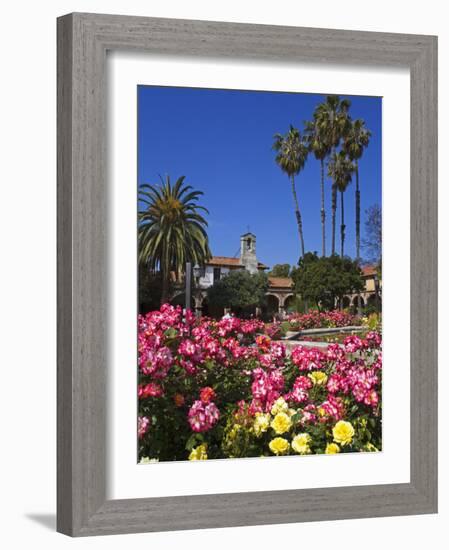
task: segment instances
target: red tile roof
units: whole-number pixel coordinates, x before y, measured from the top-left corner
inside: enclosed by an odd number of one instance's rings
[[[284,288],[291,288],[293,284],[293,280],[291,278],[287,277],[271,277],[271,276],[267,279],[269,279],[269,286],[271,287]]]
[[[244,267],[240,262],[240,258],[230,257],[217,256],[213,256],[206,264],[207,265],[225,267]],[[266,269],[269,267],[258,261],[258,269]]]
[[[364,276],[372,276],[376,274],[377,273],[377,269],[375,266],[371,266],[367,265],[369,266],[363,266],[361,269]]]
[[[241,266],[239,258],[235,258],[218,256],[214,256],[205,264],[209,265],[222,266]]]

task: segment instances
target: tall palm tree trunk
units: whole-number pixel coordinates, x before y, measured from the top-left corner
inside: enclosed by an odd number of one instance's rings
[[[294,199],[296,219],[297,220],[298,230],[300,241],[302,257],[304,257],[305,253],[304,239],[303,236],[302,222],[297,195],[296,191],[295,184],[294,176],[291,176],[292,193]]]
[[[356,238],[356,259],[358,266],[360,263],[360,195],[359,180],[358,161],[356,158],[355,165],[356,182],[355,199],[355,209]],[[357,296],[357,311],[358,315],[361,315],[361,297],[359,293]]]
[[[331,255],[335,255],[335,246],[336,226],[336,221],[337,199],[337,188],[334,182],[332,185],[332,232],[331,251]]]
[[[358,166],[358,162],[356,159],[355,166],[356,180],[355,203],[356,210],[355,214],[356,224],[356,257],[358,263],[360,260],[360,200],[359,177]]]
[[[324,159],[320,159],[321,167],[321,213],[322,235],[322,254],[323,258],[326,254],[325,235],[325,199],[324,176]]]
[[[344,212],[344,191],[340,191],[341,205],[341,258],[345,257],[344,256],[344,251],[345,233]]]
[[[336,185],[335,180],[333,180],[332,187],[332,234],[331,251],[331,255],[335,255],[335,247],[336,227],[336,221],[337,199],[337,189]],[[332,149],[332,158],[334,158],[335,152],[335,146]]]

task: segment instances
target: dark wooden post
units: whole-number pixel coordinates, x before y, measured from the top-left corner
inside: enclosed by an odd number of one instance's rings
[[[186,263],[185,285],[185,307],[186,311],[190,310],[191,308],[191,289],[192,267],[190,262]]]

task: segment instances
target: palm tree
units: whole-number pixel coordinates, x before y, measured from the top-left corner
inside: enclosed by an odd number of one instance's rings
[[[305,138],[309,148],[309,151],[313,153],[315,157],[320,163],[320,167],[321,179],[320,183],[321,191],[321,207],[322,241],[322,257],[326,255],[325,223],[326,214],[325,213],[325,190],[324,181],[325,177],[324,166],[324,162],[330,151],[329,145],[325,139],[325,136],[320,133],[316,117],[314,112],[314,121],[305,121]]]
[[[356,258],[357,262],[360,262],[360,199],[359,176],[359,160],[362,156],[366,147],[368,146],[371,135],[370,130],[366,128],[364,120],[360,119],[356,119],[351,124],[343,143],[343,147],[347,154],[350,160],[354,162],[356,179],[355,200],[356,210],[355,214],[356,224]]]
[[[341,139],[346,135],[349,125],[349,117],[348,112],[350,105],[350,101],[346,100],[340,100],[339,96],[333,95],[329,95],[324,103],[318,105],[314,114],[318,131],[324,141],[327,143],[331,153],[331,157],[333,157],[339,144]],[[335,234],[336,220],[337,198],[337,188],[333,180],[332,191],[332,232],[331,255],[335,254]]]
[[[202,264],[211,257],[206,230],[208,223],[198,211],[209,212],[206,208],[197,204],[198,199],[203,193],[194,189],[189,185],[184,185],[184,176],[180,177],[173,186],[168,175],[165,181],[161,178],[161,185],[141,185],[139,192],[139,200],[143,207],[139,212],[139,224],[138,228],[139,244],[139,261],[152,270],[160,269],[162,277],[162,289],[161,304],[168,302],[169,294],[170,275],[173,271],[177,276],[184,269],[187,262]]]
[[[285,135],[277,134],[274,136],[274,140],[273,148],[277,153],[275,160],[283,172],[287,174],[290,180],[294,204],[302,255],[304,257],[305,250],[301,216],[295,183],[295,177],[303,168],[308,155],[308,149],[302,138],[299,130],[290,125],[290,129]]]
[[[341,249],[340,254],[343,259],[344,253],[345,232],[344,211],[344,194],[349,184],[352,180],[352,173],[354,172],[355,168],[354,164],[348,159],[344,151],[334,154],[329,163],[329,175],[333,178],[335,189],[340,192],[341,206],[341,224],[340,228],[341,234]]]

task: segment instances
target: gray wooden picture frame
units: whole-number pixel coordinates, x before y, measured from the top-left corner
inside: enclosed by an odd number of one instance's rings
[[[58,410],[57,531],[74,536],[237,526],[432,513],[437,512],[437,37],[429,36],[302,28],[75,13],[58,18]],[[119,500],[106,500],[106,413],[105,392],[108,362],[107,345],[107,240],[106,115],[106,54],[107,50],[126,50],[162,54],[357,64],[409,67],[411,76],[411,365],[411,483]]]

